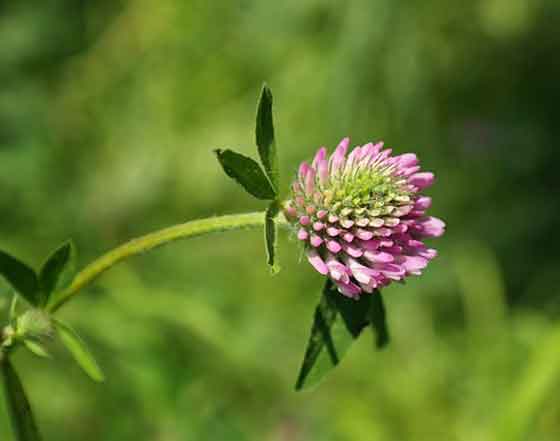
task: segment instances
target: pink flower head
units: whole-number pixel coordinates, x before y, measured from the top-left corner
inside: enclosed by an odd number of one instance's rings
[[[311,164],[302,163],[292,187],[292,198],[285,203],[284,212],[287,219],[296,226],[297,238],[304,243],[308,260],[317,271],[331,279],[342,294],[354,298],[412,275],[420,275],[430,260],[436,256],[436,250],[427,247],[423,242],[425,238],[441,236],[446,228],[444,222],[434,217],[426,216],[425,212],[431,206],[431,198],[420,193],[434,182],[434,174],[420,171],[419,162],[415,154],[407,153],[393,157],[391,149],[383,149],[383,142],[356,147],[348,154],[349,138],[344,138],[329,158],[324,147],[319,149]]]

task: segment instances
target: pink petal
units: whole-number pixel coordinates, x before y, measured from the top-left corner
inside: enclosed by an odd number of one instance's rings
[[[399,169],[398,175],[401,176],[408,177],[415,173],[416,173],[420,170],[420,166],[414,166],[410,167],[407,167]]]
[[[428,249],[418,252],[418,255],[430,260],[436,257],[437,255],[437,250],[433,249]]]
[[[371,166],[376,163],[378,158],[379,158],[379,154],[384,145],[383,141],[376,143],[373,147],[371,153],[371,155],[368,161],[368,166]]]
[[[327,246],[328,250],[335,254],[341,251],[342,247],[337,241],[333,240],[328,240],[327,242]]]
[[[346,296],[351,298],[358,299],[361,292],[361,291],[360,287],[351,282],[345,283],[337,281],[334,282],[337,286],[339,292]]]
[[[331,156],[329,160],[329,166],[331,174],[337,174],[340,170],[343,165],[344,165],[346,152],[349,144],[349,138],[344,138],[339,144],[335,151]]]
[[[316,222],[313,223],[313,229],[316,231],[321,231],[325,226],[326,225],[321,222],[316,221]]]
[[[341,230],[337,229],[339,228],[332,227],[328,227],[327,230],[327,234],[332,237],[333,237],[337,236],[340,232]]]
[[[331,254],[329,254],[326,261],[327,266],[329,270],[329,274],[332,279],[336,281],[340,281],[347,284],[350,280],[349,276],[351,275],[351,271],[344,265],[340,262]]]
[[[368,250],[374,250],[378,249],[380,245],[380,241],[375,239],[372,240],[362,241],[359,242],[359,244],[363,249]]]
[[[377,272],[361,264],[353,259],[348,259],[348,266],[352,272],[355,279],[359,282],[364,284],[368,284]]]
[[[326,148],[325,147],[321,147],[317,152],[312,162],[312,167],[317,170],[319,162],[320,162],[326,158],[327,154]]]
[[[316,173],[314,169],[309,169],[305,178],[305,193],[308,195],[312,195],[315,187],[315,177]]]
[[[360,258],[363,254],[363,250],[357,246],[352,244],[343,244],[343,248],[346,253],[350,256],[356,258]]]
[[[361,155],[361,148],[359,147],[355,147],[349,155],[346,161],[344,172],[346,174],[350,173],[350,172],[354,166],[357,161],[357,160]]]
[[[305,226],[309,225],[311,221],[309,216],[305,215],[304,215],[299,218],[299,223],[304,226]]]
[[[414,205],[414,209],[417,210],[425,210],[429,208],[431,206],[432,202],[432,198],[427,196],[421,196],[415,201]]]
[[[325,187],[328,183],[329,176],[328,165],[328,161],[324,159],[320,161],[319,162],[317,166],[317,172],[321,186]]]
[[[301,162],[298,172],[298,174],[300,182],[305,182],[306,177],[308,172],[310,169],[309,165],[305,162],[303,162],[302,164]]]
[[[392,230],[388,228],[379,228],[374,231],[374,235],[377,236],[388,237],[392,234]]]
[[[428,217],[420,221],[421,229],[421,233],[426,236],[431,237],[439,237],[444,234],[445,228],[445,223],[441,220],[437,218],[433,217]]]
[[[323,239],[319,236],[314,234],[312,234],[310,240],[311,245],[314,247],[318,247],[323,243]]]
[[[352,233],[346,232],[342,235],[342,238],[347,242],[352,242],[354,238],[354,235]]]
[[[355,233],[356,237],[357,237],[362,240],[366,241],[372,239],[373,237],[373,233],[370,231],[359,228],[358,228]]]
[[[309,262],[319,273],[324,275],[328,274],[328,268],[327,266],[318,253],[313,249],[309,249],[306,254]]]
[[[308,239],[309,235],[309,234],[305,229],[301,228],[300,228],[297,234],[297,238],[302,241],[306,241]]]
[[[364,252],[364,257],[369,260],[376,263],[389,263],[394,261],[394,256],[391,254],[387,252],[381,251],[369,251],[369,250]]]
[[[408,178],[408,183],[419,188],[419,189],[423,189],[431,185],[434,181],[434,174],[430,172],[423,172],[419,173],[415,173]]]
[[[416,166],[419,162],[417,157],[416,154],[410,153],[406,153],[396,157],[396,158],[401,166],[404,167]]]
[[[295,218],[297,216],[297,212],[296,208],[290,205],[291,206],[286,206],[284,209],[285,214],[289,217],[291,218]]]

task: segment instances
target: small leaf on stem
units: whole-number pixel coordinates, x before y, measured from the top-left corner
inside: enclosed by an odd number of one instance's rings
[[[266,177],[258,163],[252,159],[235,152],[228,149],[224,150],[219,149],[214,151],[226,174],[240,184],[245,190],[258,199],[267,200],[274,200],[276,196],[275,192],[271,185],[270,181]]]
[[[275,193],[278,194],[279,184],[279,174],[275,140],[272,109],[273,98],[270,90],[265,83],[262,90],[257,109],[256,124],[256,142],[260,158],[266,173],[272,184]]]
[[[358,338],[365,326],[369,325],[369,314],[372,295],[363,295],[357,300],[348,298],[339,293],[331,280],[327,280],[320,303],[316,309],[310,338],[296,385],[296,391],[316,384],[339,363],[355,339]]]
[[[39,300],[38,291],[39,286],[37,277],[33,269],[17,259],[2,251],[0,251],[0,275],[4,277],[19,294],[31,304],[36,306]]]
[[[51,293],[58,288],[69,282],[70,277],[73,270],[75,254],[73,243],[71,241],[67,241],[54,251],[47,259],[40,270],[39,277],[39,282],[42,293],[41,305],[46,305]]]
[[[25,339],[23,342],[26,348],[35,355],[44,358],[50,358],[50,355],[41,343],[38,342],[30,339]]]
[[[71,354],[76,362],[92,380],[99,382],[103,382],[105,378],[100,368],[92,354],[86,346],[84,342],[76,332],[69,326],[63,323],[59,320],[54,320],[55,327],[58,335],[61,341]]]
[[[264,227],[265,235],[265,241],[267,253],[267,262],[270,267],[273,274],[279,273],[280,268],[276,260],[277,238],[277,232],[276,217],[279,212],[279,204],[275,201],[273,201],[266,210],[265,217],[265,223]]]
[[[6,354],[2,354],[5,358],[0,360],[0,369],[2,373],[4,387],[7,405],[12,424],[12,429],[15,435],[16,441],[40,441],[41,437],[34,419],[30,405],[25,393],[23,386],[18,376]]]

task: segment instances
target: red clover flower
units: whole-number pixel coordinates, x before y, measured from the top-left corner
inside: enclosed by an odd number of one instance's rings
[[[383,142],[356,147],[347,155],[350,138],[344,138],[329,158],[324,147],[319,149],[310,165],[304,162],[300,165],[296,180],[292,184],[292,198],[284,204],[284,212],[287,219],[296,226],[298,239],[304,243],[308,260],[317,271],[333,280],[341,294],[357,299],[364,292],[369,293],[394,281],[401,281],[411,275],[418,275],[437,254],[436,250],[428,247],[422,242],[425,238],[442,236],[446,225],[440,219],[424,215],[431,204],[431,198],[420,193],[434,182],[434,173],[420,171],[419,160],[413,152],[391,157],[392,149],[383,149]]]

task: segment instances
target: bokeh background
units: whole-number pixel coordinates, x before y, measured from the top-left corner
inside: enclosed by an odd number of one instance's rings
[[[274,90],[277,136],[285,189],[299,161],[309,158],[320,144],[332,148],[346,134],[357,144],[383,139],[398,152],[417,151],[425,168],[437,173],[432,213],[448,222],[447,236],[434,243],[441,253],[421,278],[384,290],[393,339],[387,351],[373,352],[372,335],[364,335],[335,372],[316,390],[295,394],[293,387],[323,280],[300,257],[299,246],[284,233],[279,240],[282,272],[271,278],[265,264],[261,231],[236,232],[177,243],[116,267],[64,309],[61,314],[83,334],[98,357],[109,380],[102,386],[89,382],[59,346],[53,346],[54,360],[45,362],[22,351],[15,357],[46,440],[265,440],[269,441],[346,440],[556,440],[560,438],[560,308],[558,163],[560,159],[558,113],[560,98],[560,3],[556,0],[476,0],[471,2],[371,0],[210,1],[206,0],[111,1],[37,1],[0,2],[0,247],[37,266],[47,252],[69,237],[76,241],[81,265],[128,238],[184,220],[264,208],[225,177],[217,165],[211,149],[228,146],[255,157],[253,134],[255,104],[263,80]],[[11,440],[3,402],[0,406],[0,440]],[[0,296],[4,315],[9,295]],[[2,281],[0,294],[10,294]]]

